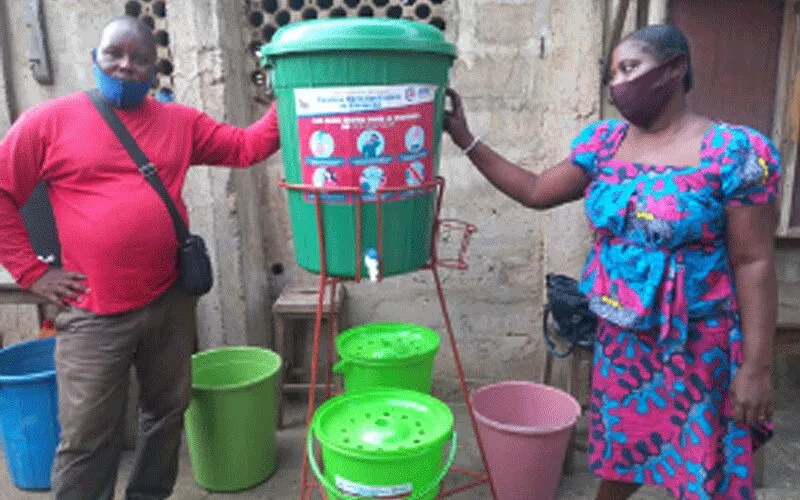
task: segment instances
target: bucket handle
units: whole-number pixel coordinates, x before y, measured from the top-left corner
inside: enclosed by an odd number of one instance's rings
[[[344,359],[334,364],[332,368],[332,372],[338,374],[344,374],[346,370],[346,367],[350,364],[349,360]]]
[[[328,480],[321,471],[315,457],[313,430],[309,429],[307,440],[307,446],[308,458],[311,468],[322,486],[329,492],[333,492],[333,494],[341,500],[363,500],[367,497],[355,497],[339,492],[337,487]],[[416,493],[412,492],[411,496],[405,498],[405,500],[417,500],[428,494],[442,482],[453,464],[455,459],[457,448],[457,433],[454,429],[450,441],[450,450],[445,465],[434,480],[420,491]]]

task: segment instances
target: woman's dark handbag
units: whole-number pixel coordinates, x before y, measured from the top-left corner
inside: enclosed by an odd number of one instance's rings
[[[556,274],[548,274],[546,278],[546,289],[547,303],[544,307],[543,320],[543,330],[548,349],[552,355],[558,358],[564,358],[568,356],[577,348],[592,350],[598,321],[596,315],[589,308],[589,302],[585,295],[579,291],[577,281],[568,276]],[[567,350],[562,352],[558,351],[553,340],[553,334],[569,345]],[[548,318],[552,315],[553,320],[552,326]]]
[[[138,169],[164,202],[169,212],[174,225],[178,241],[178,250],[177,261],[179,272],[178,282],[181,289],[189,295],[200,296],[208,292],[213,286],[213,274],[210,260],[204,240],[198,235],[190,233],[171,197],[159,177],[156,168],[147,158],[106,100],[95,88],[87,92],[88,96],[120,141],[128,153],[137,165]]]

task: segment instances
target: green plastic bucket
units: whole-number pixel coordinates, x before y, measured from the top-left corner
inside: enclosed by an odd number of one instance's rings
[[[337,351],[341,359],[333,368],[334,372],[343,376],[345,392],[380,387],[394,387],[414,390],[429,394],[432,389],[432,380],[434,361],[440,346],[440,338],[437,332],[421,326],[405,323],[368,323],[349,329],[337,336],[336,345]]]
[[[185,416],[186,430],[190,459],[195,480],[202,487],[210,491],[228,492],[242,490],[263,482],[274,472],[276,465],[276,438],[277,426],[278,376],[281,365],[281,358],[272,351],[254,347],[224,347],[195,354],[192,358],[192,398]]]
[[[443,479],[454,461],[457,445],[453,414],[445,404],[431,396],[414,391],[394,389],[379,389],[338,396],[327,401],[315,413],[308,435],[308,455],[312,469],[330,498],[348,499],[353,498],[404,498],[416,500],[436,499]],[[320,442],[324,474],[316,462],[314,447],[314,437]],[[444,450],[447,440],[451,440],[449,453],[445,459]]]
[[[456,51],[434,26],[414,21],[370,18],[345,18],[296,22],[280,28],[259,53],[268,69],[278,108],[281,145],[286,181],[293,185],[312,185],[318,188],[349,188],[356,193],[330,191],[317,194],[289,188],[288,201],[297,265],[316,274],[322,270],[315,197],[320,197],[327,275],[354,278],[358,266],[363,277],[370,273],[365,257],[378,262],[380,275],[389,276],[417,270],[429,262],[437,193],[434,184],[439,168],[439,149],[448,76]],[[379,222],[382,227],[382,249],[379,240]],[[380,219],[376,201],[380,195]],[[360,223],[361,240],[356,242]]]

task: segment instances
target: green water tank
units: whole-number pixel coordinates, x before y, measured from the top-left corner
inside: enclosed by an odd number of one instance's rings
[[[326,275],[353,278],[359,265],[363,276],[369,275],[373,263],[379,262],[381,275],[388,276],[410,272],[425,266],[430,258],[437,192],[431,186],[439,171],[439,152],[446,86],[456,51],[437,28],[423,23],[404,20],[365,18],[341,18],[292,23],[278,30],[270,43],[263,46],[260,53],[268,68],[277,103],[285,178],[290,185],[312,186],[323,191],[289,189],[288,198],[295,254],[299,266],[316,274],[322,271],[318,227],[323,228]],[[320,222],[315,197],[321,200]]]

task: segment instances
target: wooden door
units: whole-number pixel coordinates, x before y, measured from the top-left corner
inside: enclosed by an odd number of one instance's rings
[[[682,29],[689,38],[695,75],[694,89],[689,95],[689,101],[694,110],[719,120],[751,126],[768,136],[772,135],[776,96],[778,67],[785,0],[670,0],[670,21]]]

